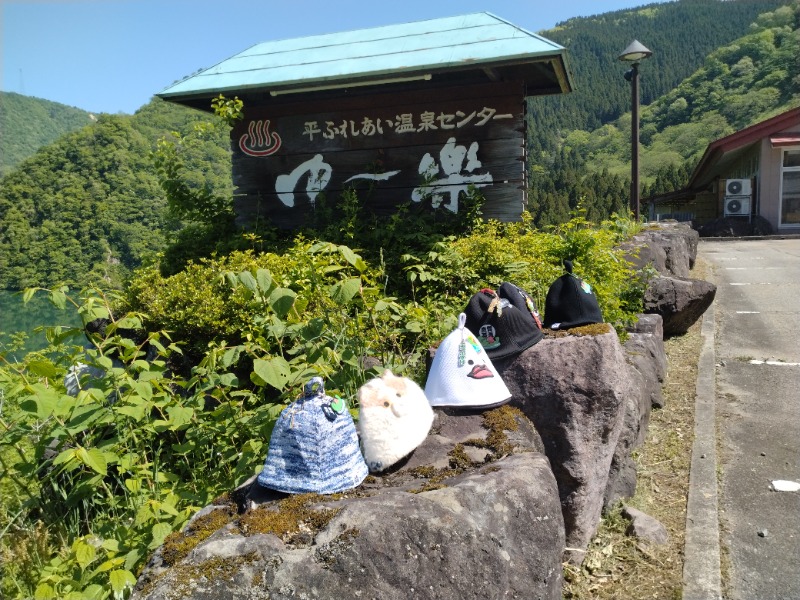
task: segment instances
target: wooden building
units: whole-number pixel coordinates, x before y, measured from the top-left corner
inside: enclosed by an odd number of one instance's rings
[[[723,218],[750,222],[756,216],[763,218],[775,233],[800,233],[800,107],[796,107],[712,142],[707,148],[694,170],[685,189],[653,198],[651,202],[651,218],[660,219],[677,216],[701,225]]]
[[[280,227],[293,227],[305,220],[322,194],[333,198],[349,187],[366,195],[366,205],[377,215],[388,215],[402,205],[459,212],[459,195],[473,185],[485,196],[484,217],[505,220],[519,219],[525,202],[525,97],[566,93],[573,90],[563,47],[486,12],[341,33],[261,43],[164,89],[158,97],[210,112],[212,99],[220,94],[244,100],[244,118],[232,131],[233,169],[237,223],[245,227],[262,219]]]

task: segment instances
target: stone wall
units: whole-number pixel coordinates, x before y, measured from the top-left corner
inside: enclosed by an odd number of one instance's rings
[[[646,437],[651,408],[663,406],[661,387],[667,372],[663,338],[686,330],[713,300],[714,286],[689,278],[697,251],[697,233],[684,224],[663,223],[635,237],[625,248],[639,267],[653,272],[644,313],[622,344],[613,328],[605,324],[549,334],[542,341],[497,367],[514,397],[509,404],[480,413],[437,408],[433,427],[426,441],[400,464],[379,475],[372,475],[356,490],[331,496],[302,495],[287,498],[246,481],[232,496],[206,508],[154,554],[138,582],[133,597],[142,600],[234,598],[304,599],[363,598],[395,599],[420,598],[461,600],[475,598],[561,599],[563,560],[580,563],[601,519],[602,511],[635,491],[636,471],[631,453]]]

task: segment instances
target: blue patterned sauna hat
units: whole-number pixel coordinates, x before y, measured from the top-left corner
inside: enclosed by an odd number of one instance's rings
[[[368,469],[361,452],[357,432],[345,400],[325,395],[323,380],[319,377],[313,377],[304,387],[304,395],[282,411],[271,435],[268,453],[263,469],[257,479],[259,484],[270,489],[287,493],[310,493],[331,494],[358,487],[368,474]]]

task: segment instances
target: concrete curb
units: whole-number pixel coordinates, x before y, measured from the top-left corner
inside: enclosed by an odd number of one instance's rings
[[[713,302],[703,315],[701,334],[704,340],[698,365],[695,404],[695,436],[692,450],[685,538],[682,600],[721,600],[720,544],[718,512],[715,402],[716,398],[715,315],[715,306]]]
[[[800,238],[800,234],[790,233],[785,234],[775,234],[756,236],[738,236],[710,237],[712,236],[704,237],[700,237],[698,241],[730,242],[739,241],[758,241],[776,239],[796,239]]]

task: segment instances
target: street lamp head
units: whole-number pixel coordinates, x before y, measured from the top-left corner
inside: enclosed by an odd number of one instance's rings
[[[637,63],[642,60],[648,58],[652,55],[652,51],[635,39],[619,56],[618,59],[626,62]]]

